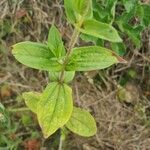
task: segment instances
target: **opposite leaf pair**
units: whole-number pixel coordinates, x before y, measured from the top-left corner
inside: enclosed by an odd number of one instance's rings
[[[27,92],[22,95],[25,100],[26,105],[35,113],[36,113],[38,120],[45,138],[49,137],[52,134],[58,129],[64,126],[64,125],[69,129],[75,133],[76,133],[82,136],[91,136],[95,134],[96,132],[96,125],[94,119],[90,114],[90,113],[86,111],[79,108],[73,107],[72,100],[72,92],[71,88],[66,85],[67,84],[61,85],[55,82],[53,82],[47,86],[45,90],[42,94],[34,92]]]
[[[101,22],[100,22],[94,19],[93,16],[92,0],[64,0],[65,7],[66,13],[68,19],[80,32],[85,34],[94,36],[101,39],[107,40],[113,42],[121,42],[122,40],[119,36],[115,28],[114,29],[111,25]]]
[[[60,71],[65,67],[66,72],[67,71],[86,71],[100,69],[106,68],[110,66],[115,63],[121,62],[125,62],[125,61],[111,51],[103,47],[97,46],[91,46],[85,47],[73,48],[69,59],[67,64],[64,65],[66,51],[59,33],[55,26],[52,26],[49,33],[48,39],[48,43],[47,45],[34,42],[28,42],[30,41],[22,42],[18,43],[13,46],[13,50],[12,52],[16,59],[23,64],[32,68],[43,70],[56,72]]]
[[[13,50],[12,52],[16,59],[23,64],[28,66],[32,68],[43,70],[52,71],[58,71],[62,70],[62,65],[64,57],[66,53],[61,37],[58,30],[57,30],[55,26],[52,26],[49,32],[48,39],[48,45],[35,42],[25,41],[27,42],[21,42],[13,46]]]
[[[23,95],[27,105],[32,111],[36,113],[40,125],[45,138],[49,137],[52,134],[57,130],[65,125],[72,131],[80,135],[85,136],[90,136],[94,135],[96,131],[96,127],[95,122],[91,115],[87,111],[78,109],[73,106],[72,95],[72,91],[70,87],[65,84],[71,81],[74,77],[75,71],[86,71],[91,70],[102,69],[108,67],[113,64],[120,62],[124,62],[124,60],[111,51],[105,48],[96,46],[81,47],[72,49],[72,52],[68,58],[67,64],[63,63],[66,57],[65,50],[63,43],[59,34],[58,30],[53,26],[50,30],[48,41],[48,45],[41,44],[33,42],[22,42],[17,44],[13,46],[13,53],[16,59],[20,62],[28,66],[36,69],[45,70],[49,72],[51,83],[49,84],[41,95],[37,94],[30,92]],[[63,82],[60,84],[61,70],[65,69]],[[53,38],[51,38],[52,34],[54,34]],[[75,125],[78,124],[79,126]],[[79,112],[76,111],[79,110]]]
[[[116,63],[125,62],[125,60],[118,56],[113,52],[103,47],[95,46],[89,46],[83,47],[73,48],[77,38],[78,38],[80,32],[86,34],[114,42],[120,42],[121,40],[116,30],[111,26],[107,24],[97,21],[93,19],[92,5],[92,0],[64,0],[65,8],[68,19],[75,27],[74,33],[72,37],[68,51],[66,51],[60,35],[58,31],[55,26],[52,26],[49,32],[47,45],[34,42],[22,42],[14,45],[12,53],[18,61],[27,66],[33,68],[41,70],[45,70],[49,72],[51,82],[46,88],[42,94],[38,94],[31,92],[22,94],[25,100],[27,105],[32,111],[36,113],[39,123],[46,138],[52,134],[58,129],[64,126],[68,127],[70,130],[83,136],[93,136],[96,132],[96,125],[94,120],[90,114],[86,111],[75,107],[73,107],[72,92],[71,88],[65,84],[72,80],[76,71],[87,71],[106,68]]]

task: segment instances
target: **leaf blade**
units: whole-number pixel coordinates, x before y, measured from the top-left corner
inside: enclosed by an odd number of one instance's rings
[[[52,27],[50,29],[48,37],[48,46],[55,56],[59,58],[60,57],[65,55],[65,50],[62,39],[58,30],[53,24]]]
[[[75,7],[74,5],[75,9],[75,11],[84,18],[86,17],[87,18],[91,18],[93,16],[92,5],[92,0],[74,0]]]
[[[21,42],[14,45],[13,46],[12,53],[17,60],[21,63],[27,66],[35,69],[46,70],[50,70],[57,71],[61,70],[62,66],[54,56],[51,52],[46,45],[34,42],[31,42],[27,41],[25,42]]]
[[[105,23],[103,23],[93,19],[89,19],[91,20],[87,20],[83,22],[82,28],[78,28],[78,30],[85,34],[91,35],[96,37],[99,38],[113,42],[122,42],[122,40],[119,36],[115,28]]]
[[[93,14],[92,7],[92,0],[64,0],[64,3],[66,15],[69,21],[73,24],[80,22],[80,21],[88,18],[92,18]]]
[[[72,92],[70,87],[69,87],[65,84],[62,85],[56,82],[53,82],[47,86],[42,95],[37,107],[38,111],[37,113],[38,119],[40,125],[45,138],[49,137],[52,134],[59,128],[63,126],[69,119],[71,115],[73,107],[72,100]]]
[[[64,0],[65,13],[66,13],[67,18],[69,21],[70,22],[73,24],[76,22],[76,18],[73,5],[73,1],[68,0]]]
[[[72,114],[69,120],[66,125],[67,128],[73,132],[79,135],[87,137],[92,136],[95,134],[96,134],[97,129],[95,121],[91,114],[87,111],[83,109],[75,107],[74,106]]]
[[[64,78],[63,82],[66,83],[67,83],[73,80],[73,79],[75,75],[75,71],[65,71],[64,74]],[[62,72],[49,72],[50,81],[57,82],[55,81],[60,81],[61,73]]]
[[[71,70],[80,71],[88,71],[92,70],[103,69],[108,67],[116,63],[122,62],[120,63],[126,63],[126,61],[119,56],[117,56],[114,52],[107,49],[103,47],[97,46],[89,46],[87,47],[83,47],[75,48],[74,47],[73,52],[67,65],[66,70],[71,71]]]
[[[25,92],[22,94],[24,101],[25,99],[25,102],[27,106],[32,112],[36,113],[37,111],[37,103],[38,103],[40,99],[41,93],[35,92]]]

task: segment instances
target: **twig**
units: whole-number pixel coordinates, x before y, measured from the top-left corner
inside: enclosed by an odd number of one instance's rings
[[[8,109],[9,112],[15,112],[28,111],[31,109],[27,108],[23,108],[25,107],[21,108]]]
[[[0,84],[1,84],[11,77],[11,74],[9,72],[5,77],[1,78],[0,79]]]

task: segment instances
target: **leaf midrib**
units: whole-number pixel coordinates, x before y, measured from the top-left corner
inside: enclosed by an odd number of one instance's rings
[[[86,125],[85,124],[85,123],[73,116],[71,117],[78,121],[90,130],[92,129],[90,128]]]

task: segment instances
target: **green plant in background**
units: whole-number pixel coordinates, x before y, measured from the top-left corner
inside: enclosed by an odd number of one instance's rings
[[[135,46],[136,48],[140,48],[141,46],[141,35],[142,31],[148,27],[149,27],[150,23],[150,15],[149,11],[150,9],[150,5],[148,4],[144,4],[139,0],[93,0],[93,18],[97,20],[98,21],[104,22],[114,26],[117,27],[118,31],[122,38],[127,37],[128,37]],[[121,56],[125,54],[127,46],[124,42],[120,43],[119,44],[117,40],[117,43],[109,43],[111,49]],[[92,41],[95,45],[104,46],[105,41],[103,41],[108,39],[102,38],[104,39],[95,38],[93,35],[81,34],[81,38],[84,40],[88,41]]]
[[[44,137],[47,138],[60,128],[64,129],[64,126],[73,132],[86,137],[93,136],[96,132],[96,124],[93,118],[89,112],[83,109],[73,106],[72,93],[72,89],[68,86],[68,82],[72,81],[74,77],[76,71],[87,71],[107,68],[112,65],[118,63],[125,63],[126,61],[112,51],[106,48],[95,45],[91,46],[79,47],[75,47],[75,43],[80,35],[85,34],[99,39],[108,40],[106,41],[121,43],[122,41],[117,31],[111,24],[107,24],[99,21],[94,18],[92,3],[92,0],[64,0],[65,10],[68,21],[74,26],[74,31],[71,39],[69,43],[68,47],[64,47],[62,39],[57,28],[53,24],[49,32],[47,45],[39,43],[26,41],[27,42],[21,42],[14,45],[12,52],[14,56],[18,61],[27,66],[33,68],[46,71],[48,72],[51,81],[42,93],[32,92],[27,92],[23,93],[23,97],[27,106],[37,115],[38,121],[42,130]]]
[[[18,122],[12,123],[10,115],[4,106],[0,103],[0,133],[3,133],[1,134],[0,135],[0,149],[11,149],[9,150],[17,149],[17,148],[19,144],[22,140],[20,137],[16,137],[15,134],[19,126],[19,123]]]

